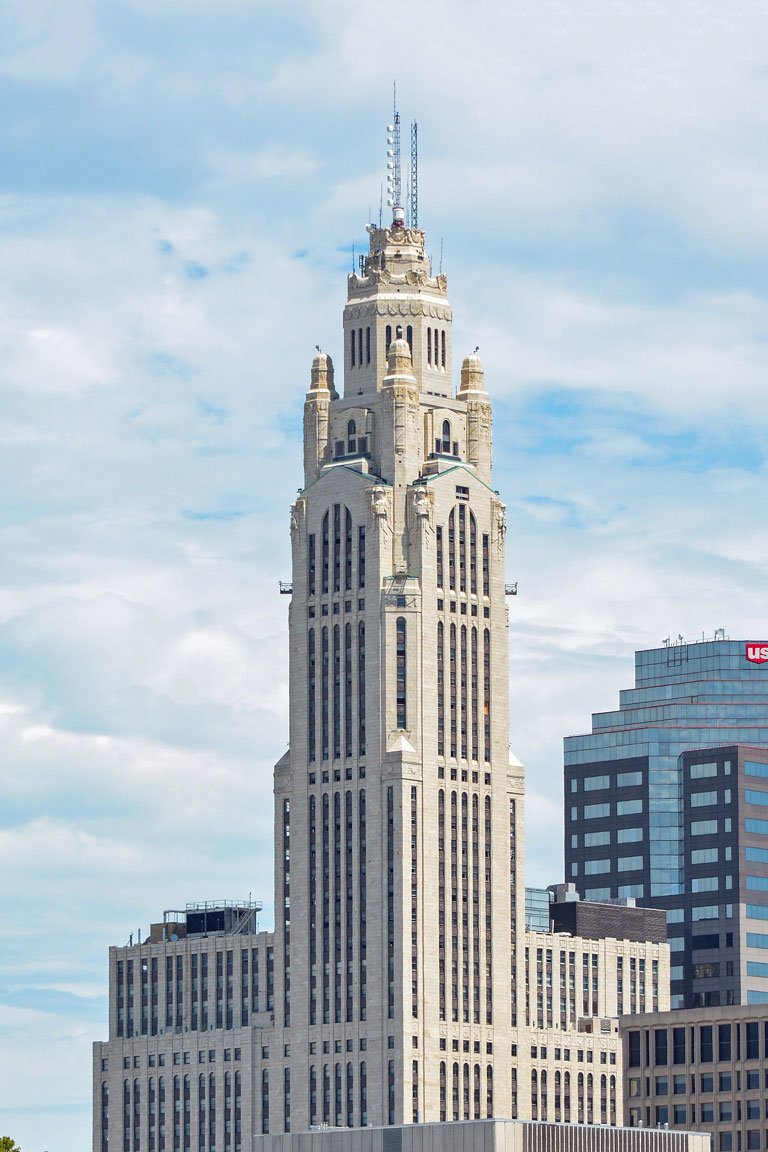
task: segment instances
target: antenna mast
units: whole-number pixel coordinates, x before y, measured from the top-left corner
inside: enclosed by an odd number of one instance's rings
[[[417,121],[412,121],[410,130],[411,140],[410,190],[410,225],[414,228],[418,227],[418,138]]]
[[[399,207],[402,211],[401,172],[400,129],[400,116],[396,106],[396,88],[393,106],[393,123],[387,126],[387,203],[393,210]]]

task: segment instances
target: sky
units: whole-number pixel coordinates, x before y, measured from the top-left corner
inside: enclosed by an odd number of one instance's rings
[[[340,360],[345,278],[379,208],[394,80],[403,121],[419,123],[419,222],[450,283],[456,363],[479,344],[494,405],[496,483],[508,505],[507,577],[520,591],[510,602],[510,746],[527,768],[527,881],[539,885],[561,880],[562,736],[590,730],[590,712],[610,709],[633,678],[633,651],[679,635],[763,639],[768,633],[767,450],[768,14],[762,0],[419,0],[6,0],[0,8],[0,810],[0,1126],[28,1152],[80,1152],[90,1146],[90,1043],[107,1037],[107,951],[173,908],[204,899],[263,899],[263,926],[272,925],[271,772],[287,741],[287,606],[277,582],[290,577],[289,505],[301,481],[301,411],[316,343]]]

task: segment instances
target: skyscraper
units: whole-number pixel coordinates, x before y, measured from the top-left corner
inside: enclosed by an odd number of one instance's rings
[[[322,1124],[358,1126],[517,1115],[511,1074],[522,925],[522,768],[508,753],[508,629],[505,577],[505,509],[492,484],[492,412],[477,352],[463,359],[458,392],[452,386],[451,312],[445,275],[432,272],[422,230],[407,225],[397,206],[389,227],[369,226],[369,252],[348,279],[343,321],[344,360],[342,393],[337,391],[331,357],[320,351],[314,358],[304,412],[304,484],[291,510],[290,691],[289,749],[275,767],[275,935],[256,934],[243,909],[231,905],[207,911],[234,926],[218,945],[190,910],[155,928],[146,943],[112,951],[110,1039],[95,1052],[95,1138],[104,1150],[122,1098],[124,1132],[134,1131],[132,1148],[159,1137],[158,1093],[174,1105],[174,1147],[188,1147],[187,1138],[238,1149],[249,1132],[301,1131]],[[174,1075],[144,1070],[179,1065]]]
[[[588,899],[625,897],[668,910],[673,1008],[768,1001],[768,966],[764,961],[768,938],[762,929],[768,916],[768,794],[762,783],[768,772],[768,646],[721,638],[689,644],[679,643],[636,653],[636,687],[621,692],[618,710],[594,715],[592,732],[565,740],[565,874]]]
[[[505,512],[491,481],[491,405],[477,353],[464,358],[457,395],[452,388],[451,314],[445,276],[432,274],[423,231],[406,225],[397,207],[390,227],[369,227],[370,251],[349,279],[343,322],[344,384],[339,396],[329,356],[316,355],[304,415],[304,486],[292,508],[293,579],[290,612],[290,748],[275,770],[276,971],[282,986],[275,1002],[276,1026],[291,1036],[285,1074],[311,1092],[291,1094],[291,1123],[300,1128],[336,1119],[339,1096],[355,1098],[354,1121],[380,1124],[511,1113],[509,1064],[523,908],[516,895],[522,773],[508,755],[508,644],[504,570]]]

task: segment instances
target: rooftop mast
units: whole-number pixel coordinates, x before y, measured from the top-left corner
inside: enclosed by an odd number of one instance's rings
[[[387,203],[393,210],[393,219],[395,218],[398,208],[402,214],[401,157],[400,144],[400,117],[395,100],[393,111],[393,123],[387,126]]]
[[[418,228],[418,142],[417,121],[411,122],[411,154],[410,177],[410,216],[409,223],[411,227]]]

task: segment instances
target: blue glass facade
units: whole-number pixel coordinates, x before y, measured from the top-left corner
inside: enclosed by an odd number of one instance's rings
[[[768,886],[764,888],[759,834],[750,834],[752,866],[744,867],[742,833],[768,815],[768,782],[760,751],[752,757],[752,773],[746,776],[745,748],[768,749],[768,660],[751,661],[747,651],[760,657],[745,641],[716,640],[690,644],[679,644],[635,653],[635,687],[621,692],[617,711],[593,714],[591,733],[565,739],[565,844],[566,876],[587,899],[635,895],[639,903],[667,908],[673,946],[682,954],[672,956],[674,1003],[697,1002],[691,980],[693,971],[717,972],[719,961],[706,956],[701,963],[692,955],[694,942],[735,941],[744,903],[739,904],[741,888],[768,904]],[[741,995],[732,952],[726,970],[734,976],[726,996]],[[704,934],[696,927],[701,921],[714,921]]]

